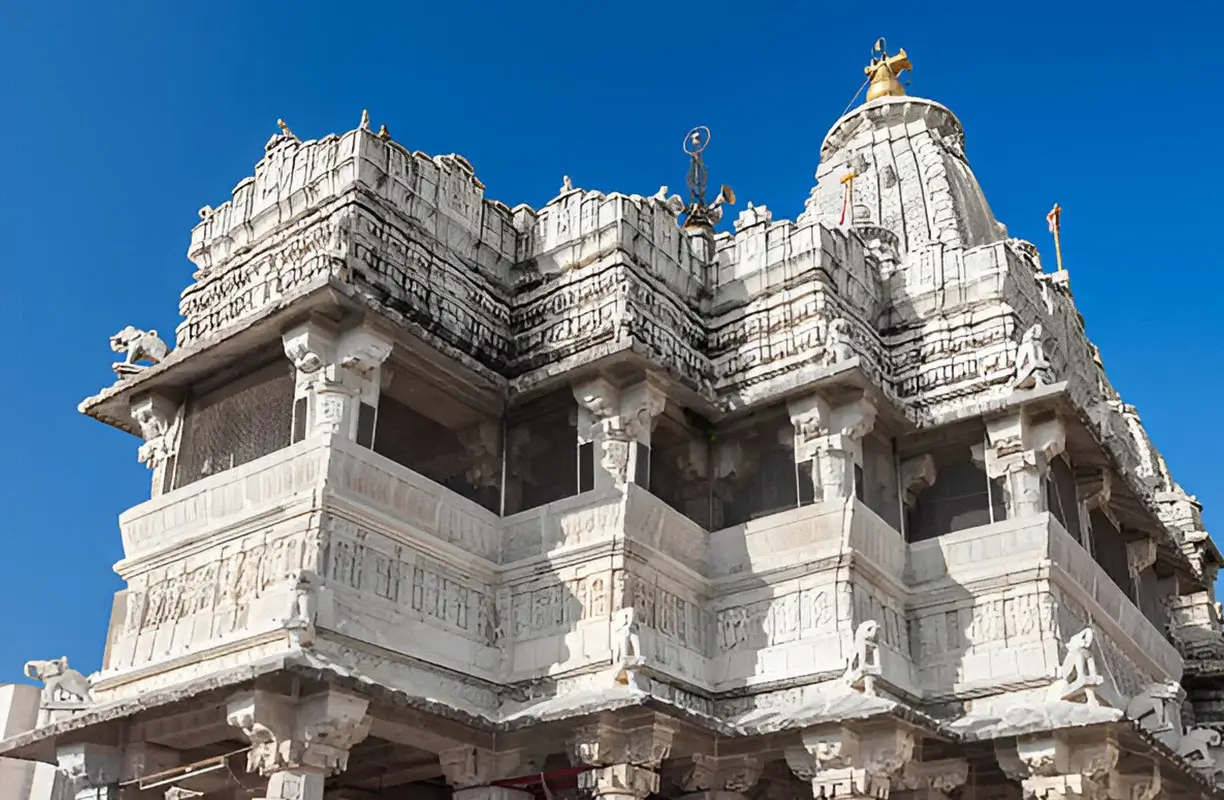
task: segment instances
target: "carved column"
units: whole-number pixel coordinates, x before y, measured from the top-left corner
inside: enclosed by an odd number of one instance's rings
[[[474,489],[500,489],[502,468],[501,423],[496,420],[486,420],[476,425],[458,432],[457,437],[464,448],[470,460],[465,473],[465,479]]]
[[[227,706],[227,720],[230,725],[240,729],[252,745],[247,761],[247,770],[269,778],[264,800],[322,800],[324,783],[327,777],[345,771],[350,749],[366,737],[372,720],[367,714],[368,700],[357,695],[333,689],[328,690],[295,701],[288,697],[261,690],[241,694],[231,699]]]
[[[143,442],[138,451],[138,460],[152,470],[152,485],[151,496],[156,497],[170,489],[181,429],[181,404],[160,394],[147,393],[133,397],[130,406],[131,417],[139,426]]]
[[[118,748],[91,744],[76,744],[57,747],[56,754],[58,767],[55,779],[57,797],[67,800],[119,800],[119,784],[121,777],[121,754]]]
[[[794,458],[798,464],[810,464],[815,501],[847,499],[855,494],[855,468],[861,471],[863,463],[862,440],[873,428],[877,413],[875,405],[864,395],[856,400],[834,407],[818,395],[810,395],[789,402],[788,407],[795,434]]]
[[[1056,415],[1036,423],[1026,411],[1017,414],[987,421],[987,440],[984,447],[974,449],[982,455],[981,462],[990,479],[1001,479],[1008,518],[1018,518],[1043,513],[1048,510],[1044,480],[1048,474],[1050,461],[1063,452],[1065,445],[1065,425]]]
[[[1008,777],[1021,783],[1026,800],[1097,800],[1108,794],[1113,773],[1118,765],[1120,750],[1115,740],[1107,734],[1098,738],[1073,740],[1059,731],[1053,734],[1020,737],[1013,744],[999,739],[995,744],[996,755],[1002,769]]]
[[[789,767],[800,779],[812,782],[813,798],[872,798],[876,800],[888,800],[892,784],[912,758],[915,744],[912,734],[898,727],[856,733],[839,726],[834,728],[810,728],[802,732],[803,749],[789,748],[785,754]]]
[[[664,411],[666,397],[647,380],[620,391],[605,379],[598,378],[571,387],[578,404],[578,441],[580,452],[589,444],[594,454],[594,486],[580,486],[581,490],[617,488],[623,489],[628,482],[635,482],[647,488],[649,481],[651,433],[656,417]],[[580,463],[579,474],[582,481],[583,467]]]
[[[530,800],[534,797],[531,793],[510,788],[490,785],[494,782],[538,771],[539,767],[532,763],[526,763],[521,749],[499,753],[473,746],[461,746],[439,752],[439,761],[446,779],[453,789],[453,800]]]
[[[683,800],[742,800],[759,780],[763,767],[763,761],[760,757],[747,755],[717,757],[695,752],[691,758],[691,765],[678,782],[684,793]]]
[[[571,764],[594,768],[579,775],[579,788],[591,792],[594,797],[612,800],[644,800],[648,795],[659,792],[660,778],[657,769],[670,753],[674,729],[666,720],[657,719],[651,723],[629,729],[623,729],[607,723],[598,723],[580,728],[574,732],[568,743]]]
[[[285,352],[296,369],[293,442],[320,433],[338,434],[366,446],[372,445],[379,396],[382,385],[381,370],[392,349],[391,340],[365,326],[335,334],[319,321],[309,321],[283,334],[282,339]]]

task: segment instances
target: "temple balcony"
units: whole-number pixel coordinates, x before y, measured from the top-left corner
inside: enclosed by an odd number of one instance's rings
[[[1134,695],[1150,682],[1181,677],[1181,655],[1090,554],[1048,513],[986,524],[911,543],[859,497],[815,502],[710,532],[632,482],[619,492],[593,489],[504,517],[350,439],[327,435],[314,437],[141,503],[120,516],[125,558],[115,567],[129,587],[118,595],[98,697],[117,698],[292,651],[301,639],[291,626],[299,575],[318,575],[316,652],[382,654],[378,675],[393,686],[416,680],[414,663],[468,675],[489,686],[561,680],[607,669],[614,645],[614,610],[627,604],[640,608],[643,668],[652,675],[705,694],[825,680],[841,674],[857,627],[870,619],[880,625],[883,678],[900,691],[926,700],[982,698],[1003,691],[1047,686],[1066,639],[1089,624],[1097,631],[1107,699]]]

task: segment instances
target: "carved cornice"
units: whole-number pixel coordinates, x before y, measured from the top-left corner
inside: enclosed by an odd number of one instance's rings
[[[746,792],[756,784],[760,777],[764,764],[760,757],[747,755],[717,757],[695,752],[691,757],[691,764],[679,781],[681,788],[687,793],[714,791],[723,791],[741,793]]]

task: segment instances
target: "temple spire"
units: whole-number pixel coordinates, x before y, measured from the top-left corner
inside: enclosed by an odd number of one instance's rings
[[[870,102],[878,98],[888,96],[904,96],[906,93],[898,78],[903,71],[912,70],[912,65],[904,49],[900,49],[896,55],[888,56],[885,39],[881,37],[876,42],[873,49],[874,55],[871,62],[864,70],[869,82],[866,98],[866,102]]]

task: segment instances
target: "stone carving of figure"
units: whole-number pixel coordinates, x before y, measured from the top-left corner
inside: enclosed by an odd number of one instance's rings
[[[826,334],[825,349],[825,361],[827,365],[842,363],[854,357],[854,351],[850,342],[849,323],[843,318],[838,317],[829,322]]]
[[[83,708],[93,703],[89,679],[78,671],[69,667],[67,656],[55,660],[27,662],[24,666],[25,675],[30,679],[42,682],[41,708],[44,712],[52,710],[73,710]]]
[[[641,663],[642,658],[639,632],[640,616],[636,606],[628,606],[613,613],[611,628],[612,661],[617,670],[615,679],[619,683],[628,685],[631,681],[631,669]]]
[[[565,194],[571,192],[573,189],[573,185],[570,176],[566,175],[563,178],[563,183],[559,191],[559,194]]]
[[[1095,639],[1095,633],[1092,628],[1085,628],[1070,638],[1067,643],[1067,653],[1058,670],[1055,682],[1049,687],[1047,700],[1078,701],[1081,697],[1088,705],[1099,705],[1094,690],[1103,683],[1103,678],[1099,675],[1092,649]]]
[[[1045,355],[1042,341],[1043,329],[1040,324],[1033,324],[1023,335],[1018,349],[1015,366],[1014,389],[1028,389],[1048,383],[1050,379],[1050,365]]]
[[[150,366],[161,362],[169,353],[169,347],[158,335],[156,330],[144,331],[129,325],[109,338],[112,351],[124,355],[124,361],[112,364],[113,369],[119,378],[137,373]]]
[[[879,650],[879,623],[874,620],[865,620],[855,628],[851,652],[847,660],[847,665],[843,678],[852,688],[861,689],[867,694],[875,694],[874,678],[881,674]]]
[[[290,632],[291,642],[297,647],[308,648],[313,646],[315,634],[315,621],[317,613],[317,593],[318,581],[311,571],[301,571],[295,576],[285,628]]]
[[[1186,730],[1177,749],[1178,754],[1184,758],[1195,768],[1201,771],[1210,770],[1214,772],[1217,768],[1218,755],[1216,751],[1221,747],[1222,737],[1220,732],[1210,728],[1199,727]]]

